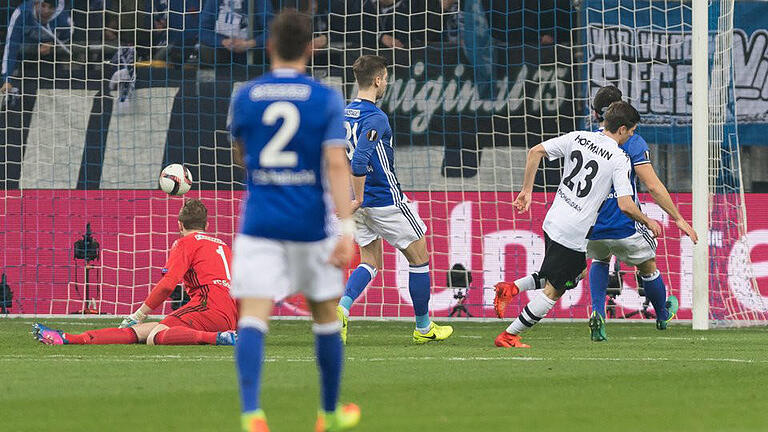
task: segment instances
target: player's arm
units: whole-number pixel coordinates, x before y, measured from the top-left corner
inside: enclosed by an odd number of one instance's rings
[[[677,226],[691,238],[694,243],[697,243],[698,239],[697,233],[685,220],[680,213],[678,209],[674,204],[670,195],[666,187],[658,177],[655,171],[650,163],[645,163],[634,167],[637,176],[646,187],[654,200],[675,222]]]
[[[374,118],[362,123],[361,132],[356,144],[354,153],[351,161],[352,181],[351,180],[354,194],[354,200],[352,207],[353,213],[362,204],[364,197],[364,188],[369,164],[376,147],[386,126],[379,115]]]
[[[622,212],[632,219],[648,227],[657,238],[661,233],[661,229],[657,222],[647,217],[633,200],[634,191],[629,179],[631,167],[629,159],[625,157],[615,166],[612,174],[613,186],[616,194],[618,206]]]
[[[618,206],[622,212],[632,219],[644,225],[650,229],[656,237],[660,236],[661,230],[657,222],[649,218],[644,214],[633,200],[631,195],[623,195],[617,197]]]
[[[141,306],[133,313],[125,317],[120,325],[120,328],[130,327],[141,323],[146,319],[150,312],[158,307],[168,298],[189,268],[190,262],[189,258],[183,248],[177,244],[171,249],[166,266],[167,271],[162,278],[152,290]]]

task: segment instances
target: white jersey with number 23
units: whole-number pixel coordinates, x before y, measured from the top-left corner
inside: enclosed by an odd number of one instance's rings
[[[562,179],[552,205],[546,215],[542,228],[552,240],[578,252],[586,250],[588,232],[595,222],[600,207],[610,192],[613,185],[616,197],[634,194],[630,180],[631,164],[628,157],[615,140],[600,132],[582,131],[574,131],[559,137],[548,140],[542,143],[550,160],[561,158],[565,159]]]

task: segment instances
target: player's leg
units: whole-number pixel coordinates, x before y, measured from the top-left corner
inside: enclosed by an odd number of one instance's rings
[[[589,271],[589,283],[592,305],[592,313],[589,320],[590,334],[591,340],[597,342],[607,340],[605,329],[606,308],[606,298],[609,276],[609,268],[611,255],[610,246],[610,242],[605,240],[589,240],[587,250],[587,256],[592,258]]]
[[[592,259],[589,271],[589,283],[592,301],[592,310],[605,319],[606,315],[605,307],[606,301],[606,294],[609,278],[609,268],[611,256],[610,243],[604,240],[589,240],[587,248],[587,256]]]
[[[494,288],[495,292],[494,305],[495,312],[499,318],[504,318],[507,306],[512,299],[521,292],[535,290],[539,290],[545,287],[547,282],[545,278],[541,277],[540,272],[536,272],[511,282],[502,281],[496,284]]]
[[[336,314],[338,299],[343,291],[343,279],[341,270],[328,264],[328,257],[335,246],[337,240],[333,237],[322,241],[303,244],[288,244],[287,255],[290,283],[303,291],[311,309],[314,322],[312,328],[315,338],[315,345],[317,364],[320,373],[321,393],[321,405],[315,431],[338,431],[345,430],[357,424],[360,417],[359,407],[352,405],[338,406],[338,399],[343,361],[343,346],[340,333],[342,325]]]
[[[429,271],[429,255],[427,250],[425,238],[423,236],[409,244],[406,248],[401,250],[409,263],[409,292],[414,310],[416,328],[413,333],[413,340],[417,343],[425,343],[447,339],[453,332],[452,326],[440,326],[431,321],[429,317],[429,302],[431,294],[431,283]]]
[[[134,344],[144,341],[138,337],[140,331],[142,335],[146,334],[149,328],[153,327],[158,324],[157,323],[145,323],[129,328],[109,328],[90,330],[79,334],[69,333],[59,330],[50,328],[39,323],[33,324],[33,332],[36,338],[42,343],[50,345],[75,344],[91,344],[95,345],[110,344]]]
[[[338,402],[340,390],[343,361],[343,346],[340,335],[341,325],[336,315],[336,299],[317,302],[309,301],[314,321],[312,328],[315,338],[315,350],[321,385],[321,405],[316,426],[316,431],[335,431],[346,430],[357,425],[360,418],[360,410],[355,404],[339,406]]]
[[[504,281],[497,283],[494,287],[495,292],[494,303],[494,308],[496,313],[499,318],[504,318],[508,304],[511,302],[513,298],[521,292],[544,289],[548,281],[541,274],[541,272],[535,272],[518,279],[511,283]]]
[[[352,273],[348,279],[345,289],[344,294],[339,302],[339,309],[345,317],[349,317],[349,312],[354,302],[376,276],[382,267],[382,243],[380,238],[376,238],[363,246],[360,246],[360,264]]]
[[[233,324],[225,317],[223,312],[213,308],[215,300],[210,297],[207,304],[211,307],[205,306],[188,304],[169,315],[160,323],[147,338],[147,345],[224,345],[233,346],[236,341],[236,333],[232,330]]]
[[[547,282],[546,286],[540,291],[533,295],[533,297],[520,313],[516,319],[509,325],[505,331],[498,335],[495,341],[495,345],[501,347],[513,347],[528,348],[529,345],[522,343],[519,335],[523,332],[532,327],[547,315],[565,291],[564,289],[557,289],[551,283]]]
[[[268,323],[273,307],[273,300],[269,298],[240,298],[240,317],[238,325],[238,338],[235,350],[235,357],[239,383],[241,400],[241,417],[243,432],[268,432],[265,416],[260,404],[260,393],[261,373],[264,355],[264,340],[268,330]]]
[[[497,347],[530,347],[521,342],[519,334],[536,324],[546,316],[566,290],[576,287],[579,280],[583,277],[586,266],[586,260],[585,253],[572,250],[545,238],[547,245],[544,259],[539,274],[548,281],[545,288],[533,296],[532,300],[526,305],[515,320],[494,340]]]
[[[346,344],[349,319],[351,307],[354,302],[376,276],[382,267],[382,253],[381,238],[368,224],[370,220],[367,214],[368,209],[359,209],[354,216],[356,225],[355,240],[359,246],[361,258],[360,263],[350,276],[347,282],[344,293],[340,300],[337,310],[338,319],[343,323],[341,332],[342,342]]]
[[[268,329],[268,321],[273,308],[273,298],[282,288],[289,294],[293,293],[287,277],[286,246],[284,242],[242,235],[238,235],[235,239],[233,246],[232,277],[232,297],[240,300],[237,343],[235,349],[235,356],[241,399],[241,415],[242,429],[247,432],[259,432],[268,431],[265,415],[260,406],[260,392],[261,372],[264,354],[264,342]]]
[[[674,295],[667,298],[665,285],[661,274],[657,268],[654,258],[637,265],[637,266],[645,293],[646,298],[650,301],[656,312],[656,327],[660,330],[665,330],[670,320],[675,317],[680,303]]]
[[[652,304],[657,316],[656,325],[659,330],[664,330],[671,319],[676,314],[678,307],[678,299],[673,296],[667,297],[666,288],[661,275],[656,266],[656,242],[650,233],[643,229],[629,237],[619,241],[619,246],[616,247],[617,257],[624,262],[637,267],[646,297]]]

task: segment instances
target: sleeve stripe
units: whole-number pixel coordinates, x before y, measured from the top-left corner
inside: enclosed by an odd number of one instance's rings
[[[330,140],[325,140],[322,144],[323,146],[330,147],[346,147],[348,142],[344,139],[328,139]]]
[[[649,161],[639,161],[641,162],[634,163],[633,166],[638,166],[647,164],[651,164],[651,162]]]

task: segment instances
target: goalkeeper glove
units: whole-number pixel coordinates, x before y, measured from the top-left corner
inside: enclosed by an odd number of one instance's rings
[[[127,328],[142,323],[146,319],[147,315],[139,310],[125,317],[119,326],[119,328]]]

